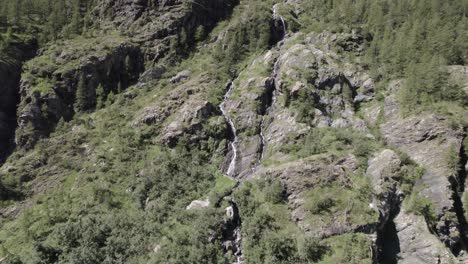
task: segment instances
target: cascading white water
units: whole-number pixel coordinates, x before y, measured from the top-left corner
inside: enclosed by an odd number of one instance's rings
[[[262,159],[263,160],[265,153],[267,141],[264,134],[265,126],[265,120],[267,116],[268,116],[270,112],[272,107],[275,105],[277,98],[276,93],[278,89],[276,78],[277,80],[278,70],[279,58],[277,58],[274,64],[273,68],[273,72],[272,76],[274,80],[274,85],[275,87],[272,93],[272,100],[270,105],[266,110],[261,122],[260,134],[262,145],[261,156],[259,161],[260,163]]]
[[[220,109],[224,117],[228,123],[229,125],[229,129],[231,129],[231,133],[233,134],[233,139],[230,144],[233,152],[233,156],[230,162],[228,169],[226,173],[228,176],[233,177],[235,172],[237,161],[236,163],[238,151],[237,147],[238,141],[237,132],[234,124],[232,120],[229,116],[227,111],[225,108],[226,102],[231,94],[234,88],[234,81],[233,81],[229,84],[229,88],[224,97],[223,101],[220,105]]]
[[[261,155],[257,165],[263,160],[265,153],[267,141],[264,134],[265,126],[265,119],[270,114],[271,108],[275,105],[277,97],[276,94],[278,90],[277,84],[278,66],[280,60],[278,57],[274,63],[272,76],[274,80],[274,85],[275,87],[272,93],[272,98],[271,103],[266,110],[262,119],[261,124],[260,130],[261,144]],[[278,4],[275,4],[272,9],[273,11],[273,18],[275,19],[280,18],[282,25],[284,34],[282,40],[278,44],[278,49],[284,43],[284,39],[286,35],[287,31],[286,24],[283,17],[279,14],[277,10],[278,8]]]
[[[280,15],[279,14],[277,10],[278,8],[278,4],[274,4],[272,9],[273,11],[273,18],[275,19],[279,18],[282,24],[283,34],[283,39],[285,34],[286,36],[287,29],[286,24],[284,18]]]
[[[236,171],[238,152],[238,146],[239,140],[237,136],[237,131],[233,121],[230,117],[226,108],[226,104],[234,89],[235,79],[228,86],[228,88],[222,102],[219,107],[226,121],[227,121],[233,137],[230,145],[233,153],[227,172],[226,171],[227,176],[234,178]],[[260,133],[262,145],[261,153],[261,157],[258,162],[262,160],[264,156],[265,148],[267,141],[264,134],[266,116],[270,113],[270,109],[275,105],[276,99],[277,82],[276,81],[279,61],[279,57],[274,63],[272,76],[275,80],[271,103],[267,108],[261,122],[261,128]],[[238,220],[237,226],[233,231],[231,240],[236,245],[235,252],[232,252],[236,259],[233,264],[244,264],[244,258],[242,250],[242,239],[240,217]],[[282,16],[278,15],[277,10],[277,5],[273,5],[273,14],[274,18],[279,18],[281,20],[283,31],[282,40],[286,35],[287,31],[286,24]],[[282,44],[281,42],[278,46],[279,48]]]

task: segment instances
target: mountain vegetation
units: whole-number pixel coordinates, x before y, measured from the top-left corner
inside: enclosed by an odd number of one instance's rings
[[[138,0],[134,1],[60,0],[0,0],[0,263],[320,263],[467,263],[468,253],[467,133],[468,129],[468,0],[288,0]]]

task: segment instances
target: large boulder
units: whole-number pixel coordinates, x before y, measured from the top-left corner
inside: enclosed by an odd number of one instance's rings
[[[423,216],[415,215],[402,210],[394,220],[398,237],[400,253],[398,254],[399,259],[398,263],[405,264],[428,264],[451,263],[457,263],[456,259],[447,247],[431,233]]]
[[[369,164],[366,173],[370,179],[376,196],[375,205],[378,209],[380,213],[382,226],[388,222],[392,213],[399,207],[402,197],[402,193],[399,189],[399,183],[401,175],[400,170],[402,166],[402,163],[397,154],[393,151],[389,149],[386,149],[376,154],[373,158],[369,160]]]

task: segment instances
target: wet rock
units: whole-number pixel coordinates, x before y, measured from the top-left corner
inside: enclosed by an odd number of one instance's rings
[[[275,43],[279,41],[283,40],[286,35],[288,30],[286,21],[284,19],[281,14],[280,5],[281,4],[276,4],[272,6],[273,16],[273,21],[272,32],[273,38]]]
[[[227,114],[232,121],[236,131],[237,137],[237,145],[236,166],[232,176],[242,178],[248,176],[253,170],[261,156],[262,142],[260,134],[262,119],[272,101],[272,94],[274,90],[274,80],[269,72],[258,74],[254,69],[261,68],[269,68],[274,62],[274,55],[267,55],[257,58],[252,64],[247,67],[233,83],[233,89],[231,93],[224,103],[224,108]],[[228,155],[229,160],[232,157]]]
[[[234,219],[235,215],[234,207],[233,206],[229,206],[225,209],[225,213],[228,219],[230,220]]]
[[[14,134],[17,124],[17,105],[20,99],[20,89],[19,84],[22,67],[23,62],[31,58],[35,55],[37,48],[37,41],[34,39],[16,39],[16,36],[12,36],[9,43],[4,44],[4,52],[7,57],[0,60],[0,147],[0,164],[2,164],[7,155],[10,153],[14,146]]]
[[[223,248],[226,260],[228,256],[234,256],[236,259],[236,263],[240,264],[243,263],[242,245],[242,241],[241,226],[242,224],[239,212],[239,208],[235,202],[231,200],[230,205],[225,209],[226,213],[226,216],[224,220],[224,224],[222,230],[222,238],[221,245]]]

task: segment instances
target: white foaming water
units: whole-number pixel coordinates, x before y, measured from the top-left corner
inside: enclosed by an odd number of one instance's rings
[[[266,140],[264,132],[265,128],[265,119],[268,115],[270,112],[272,107],[275,105],[277,97],[276,95],[277,91],[277,81],[276,81],[278,73],[278,65],[281,59],[277,58],[274,64],[273,69],[272,77],[274,78],[275,82],[275,84],[274,82],[275,87],[272,93],[272,101],[270,105],[266,110],[261,122],[260,135],[262,143],[262,148],[260,160],[257,162],[260,163],[262,159],[263,160],[265,153],[267,140]],[[283,17],[278,13],[278,4],[274,4],[272,8],[273,12],[273,18],[279,18],[281,21],[284,34],[281,41],[279,42],[278,47],[281,47],[284,41],[285,35],[286,37],[287,29],[286,24]]]
[[[226,112],[225,106],[226,102],[231,94],[234,88],[234,81],[233,81],[229,84],[229,88],[226,94],[225,93],[224,99],[220,106],[220,109],[223,115],[228,123],[234,138],[234,139],[230,144],[233,151],[233,156],[230,163],[227,171],[227,175],[233,177],[236,167],[236,161],[238,152],[237,147],[238,142],[237,133],[236,129],[232,120],[229,116],[227,110]]]
[[[282,16],[278,14],[277,10],[278,6],[278,4],[275,4],[272,9],[273,11],[273,18],[279,18],[281,21],[284,34],[285,35],[286,35],[287,29],[286,24],[283,17]]]
[[[274,85],[275,87],[272,93],[272,101],[270,105],[266,110],[264,115],[262,118],[261,124],[260,135],[262,143],[262,147],[261,156],[259,161],[260,163],[262,159],[263,160],[265,153],[267,141],[265,137],[264,131],[265,129],[265,120],[271,111],[271,108],[275,105],[277,98],[278,87],[277,86],[277,78],[280,60],[279,56],[274,63],[272,76],[274,79]],[[278,46],[281,46],[281,42],[280,45]]]

